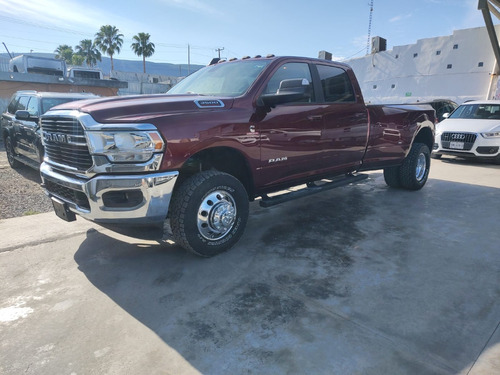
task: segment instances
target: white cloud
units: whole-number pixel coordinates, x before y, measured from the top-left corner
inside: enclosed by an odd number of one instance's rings
[[[110,14],[98,8],[91,8],[80,2],[72,0],[32,0],[28,1],[14,0],[0,0],[0,7],[4,16],[14,18],[20,22],[44,28],[51,28],[76,34],[85,35],[90,38],[99,30],[100,26],[110,24],[115,26],[130,39],[132,34],[137,32],[142,27],[135,22],[128,19],[118,17],[114,14]]]
[[[390,19],[389,22],[393,23],[395,22],[399,22],[406,19],[411,18],[412,14],[410,12],[409,14],[399,15],[396,16]]]

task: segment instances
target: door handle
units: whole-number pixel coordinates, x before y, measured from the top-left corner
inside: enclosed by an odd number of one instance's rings
[[[308,118],[308,119],[312,121],[321,121],[323,117],[322,115],[311,115],[306,117]]]

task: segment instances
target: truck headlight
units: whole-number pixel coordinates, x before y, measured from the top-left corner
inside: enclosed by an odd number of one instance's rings
[[[485,138],[500,138],[500,132],[490,132],[486,133],[481,133],[481,135]]]
[[[145,162],[152,158],[154,153],[163,151],[164,147],[164,143],[161,137],[157,131],[90,131],[86,133],[89,146],[89,151],[93,154],[105,155],[112,162]]]

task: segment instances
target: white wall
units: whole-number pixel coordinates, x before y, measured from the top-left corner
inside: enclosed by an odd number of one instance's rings
[[[398,103],[422,101],[437,99],[450,99],[460,103],[473,99],[487,99],[490,85],[497,86],[497,76],[491,76],[494,67],[495,59],[489,38],[485,27],[453,31],[453,35],[418,40],[414,45],[396,46],[391,50],[377,53],[346,61],[353,69],[359,81],[366,102],[377,103]],[[500,30],[500,25],[496,25],[497,34]],[[478,66],[480,62],[484,63],[482,67]],[[459,47],[454,49],[454,44]],[[495,90],[491,96],[495,95]]]

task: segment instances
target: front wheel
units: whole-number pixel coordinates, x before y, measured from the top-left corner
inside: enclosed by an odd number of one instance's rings
[[[15,158],[15,154],[14,147],[11,136],[6,136],[5,141],[5,148],[7,156],[7,159],[11,168],[17,168],[21,165],[20,164]]]
[[[249,202],[247,193],[240,181],[228,174],[217,171],[204,171],[190,177],[174,192],[169,211],[170,224],[174,241],[187,250],[199,256],[211,257],[227,250],[237,242],[243,233],[248,218],[249,208]]]

